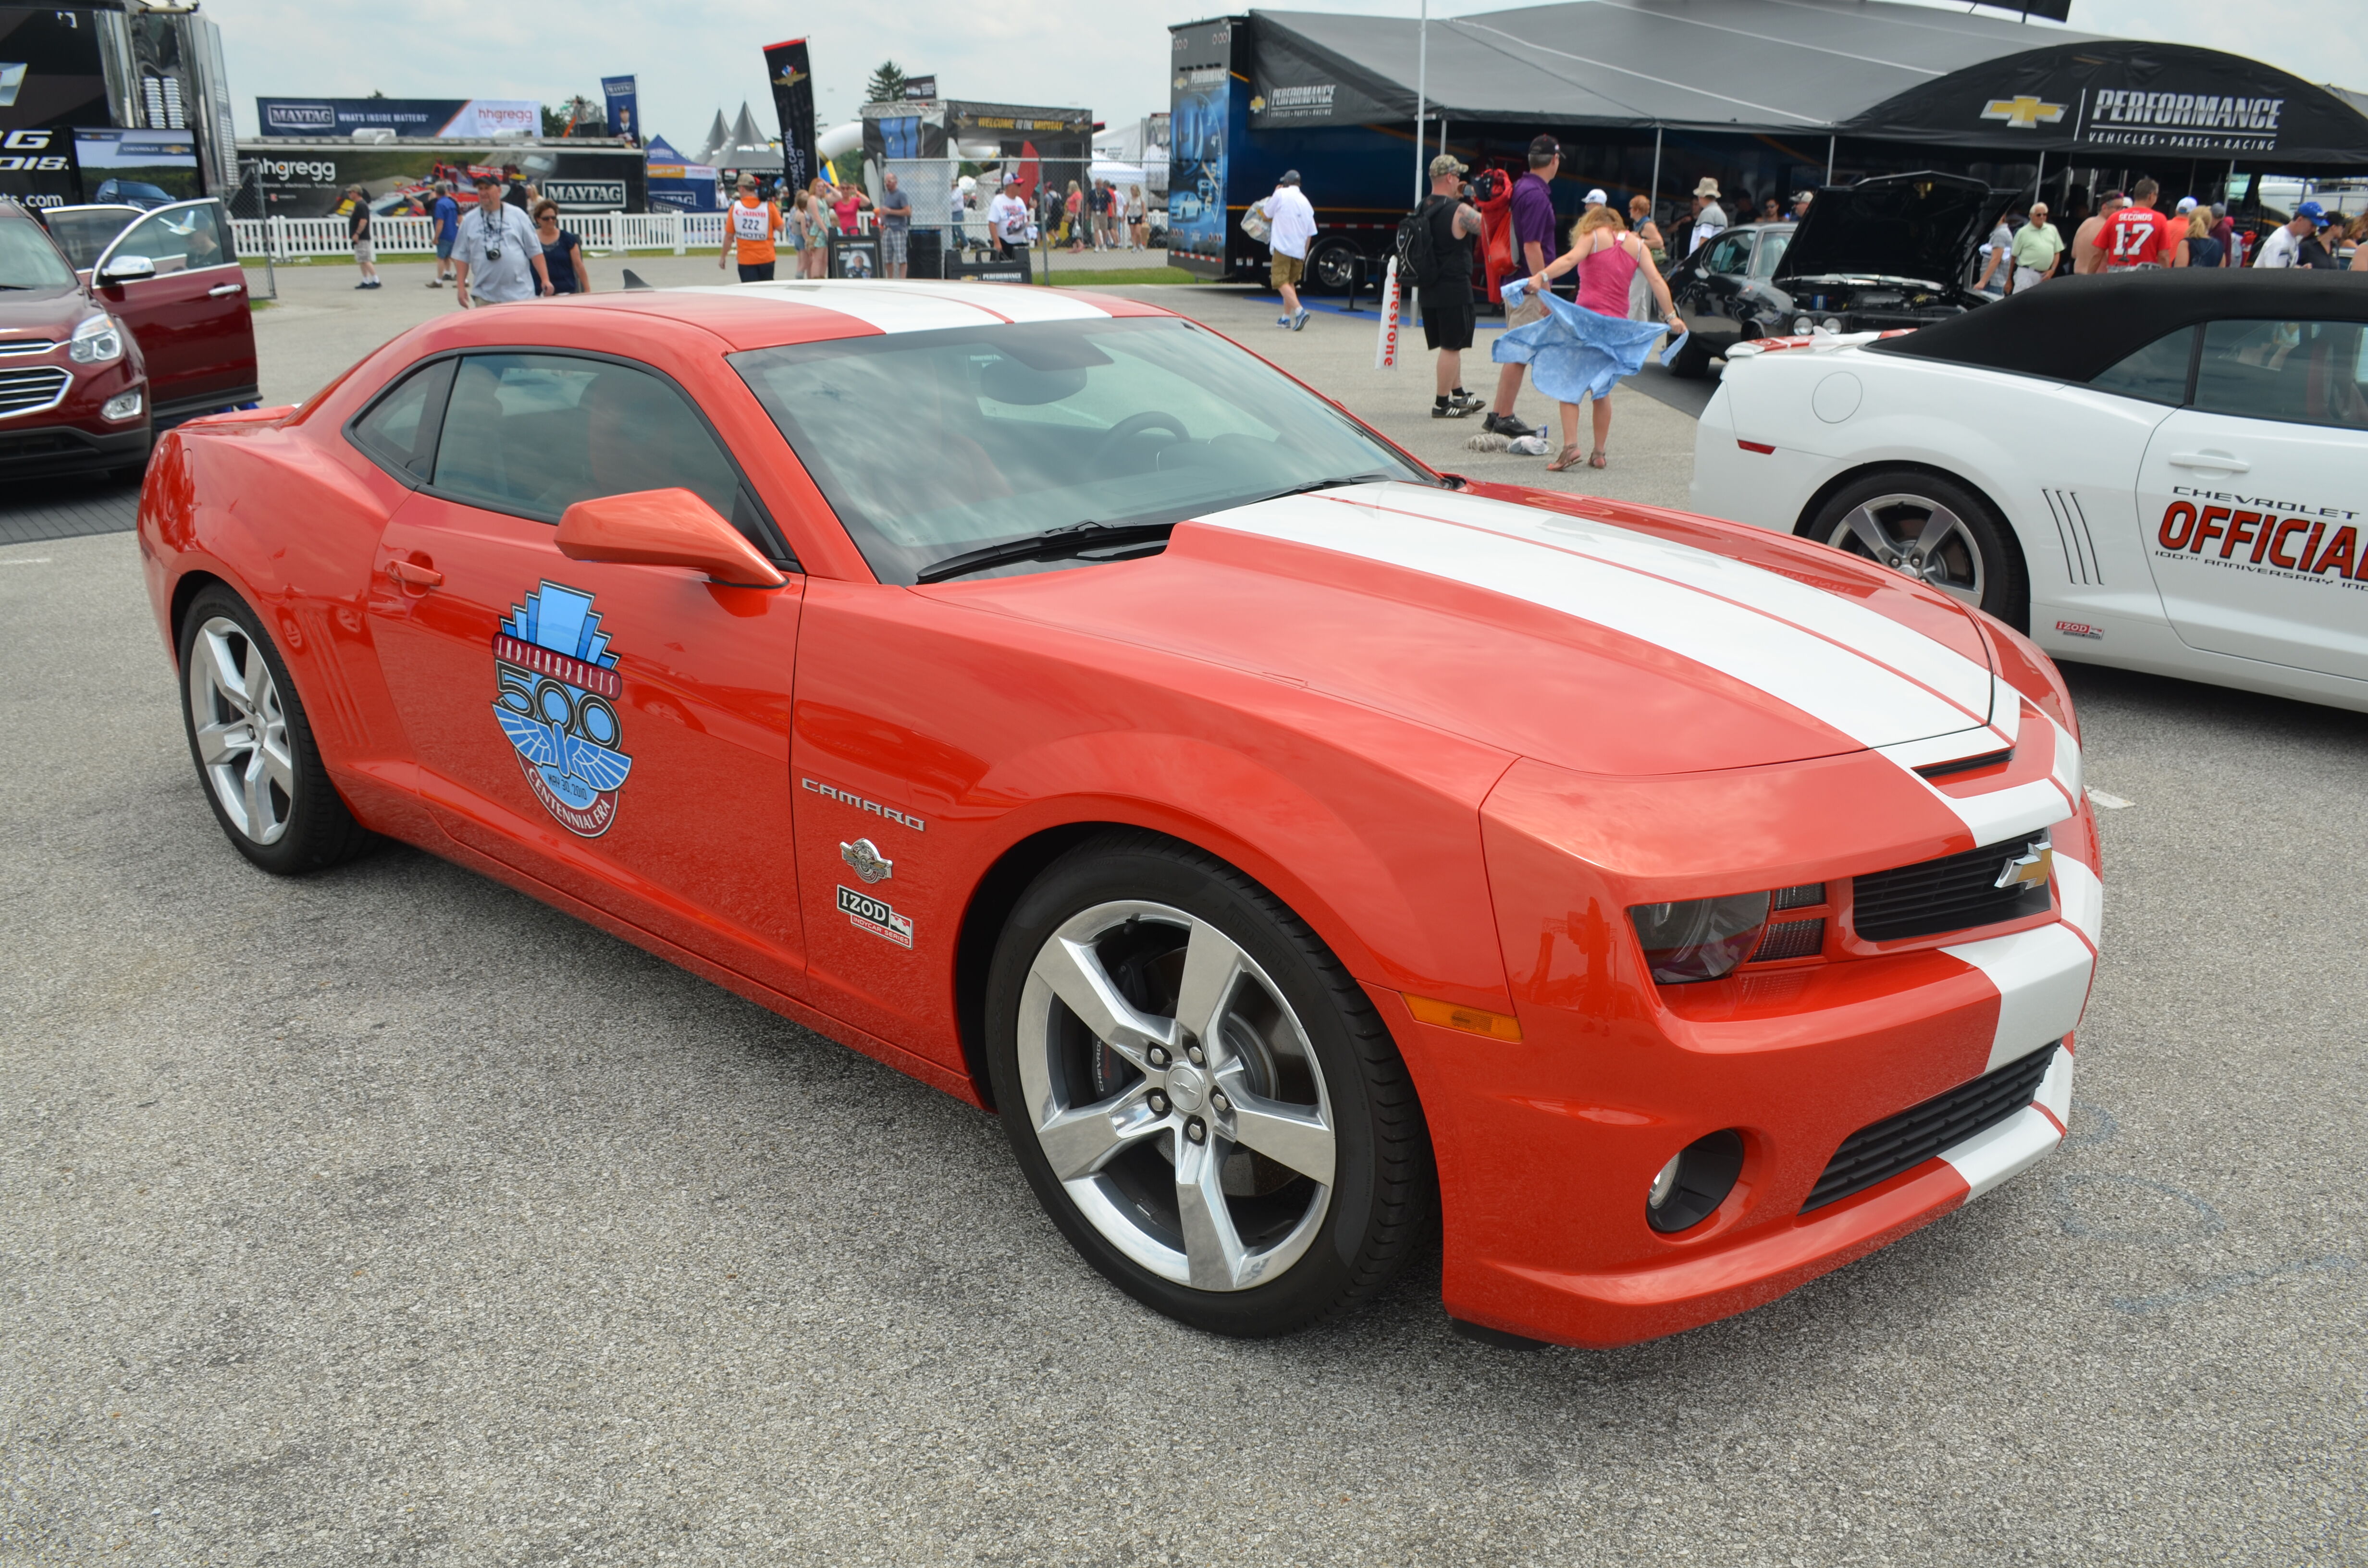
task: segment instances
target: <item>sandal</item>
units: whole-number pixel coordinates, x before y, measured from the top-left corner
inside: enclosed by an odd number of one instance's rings
[[[1588,466],[1593,469],[1600,470],[1609,467],[1605,449],[1596,448],[1587,460]]]
[[[1580,461],[1579,449],[1574,444],[1565,446],[1558,456],[1547,465],[1547,472],[1559,472],[1579,465]]]

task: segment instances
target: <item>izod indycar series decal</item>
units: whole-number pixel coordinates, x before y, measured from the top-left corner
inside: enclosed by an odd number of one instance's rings
[[[529,788],[550,814],[570,831],[583,837],[599,837],[614,824],[620,794],[633,760],[620,749],[621,725],[615,705],[623,687],[591,595],[544,581],[498,628],[492,642],[497,683],[494,714],[514,748]]]
[[[2356,511],[2179,486],[2160,522],[2156,541],[2158,560],[2190,556],[2224,568],[2358,587],[2368,586],[2368,557],[2362,557]]]
[[[907,949],[913,946],[913,922],[883,901],[843,885],[837,885],[837,908],[848,915],[853,926]]]

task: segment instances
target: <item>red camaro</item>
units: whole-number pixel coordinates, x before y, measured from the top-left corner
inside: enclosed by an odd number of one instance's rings
[[[391,835],[485,872],[973,1104],[999,1108],[1021,1170],[1076,1250],[1124,1290],[1184,1321],[1232,1335],[1278,1334],[1372,1294],[1440,1222],[1447,1311],[1475,1335],[1606,1346],[1672,1333],[1760,1303],[1930,1221],[2038,1159],[2061,1138],[2102,899],[2070,703],[2050,663],[2008,629],[1920,585],[1825,548],[1687,515],[1441,477],[1306,388],[1202,327],[1144,304],[979,285],[791,283],[525,303],[448,315],[390,342],[303,406],[199,420],[162,442],[142,497],[139,537],[206,796],[236,848],[268,871],[308,871]]]

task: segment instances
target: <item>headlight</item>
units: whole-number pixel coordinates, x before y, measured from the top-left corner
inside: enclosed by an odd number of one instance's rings
[[[1795,316],[1792,325],[1792,331],[1796,335],[1808,335],[1813,332],[1815,324],[1811,317],[1804,315]]]
[[[1684,983],[1722,978],[1744,960],[1758,944],[1770,910],[1770,893],[1763,892],[1633,906],[1629,912],[1653,978],[1662,983]]]
[[[101,313],[85,318],[74,330],[69,344],[69,356],[74,362],[85,364],[107,363],[120,358],[124,351],[124,338],[120,325],[110,316]]]
[[[1842,331],[1844,324],[1839,316],[1828,316],[1822,324],[1824,332],[1838,334]]]

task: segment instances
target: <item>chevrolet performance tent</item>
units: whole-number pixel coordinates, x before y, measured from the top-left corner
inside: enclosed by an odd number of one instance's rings
[[[2368,118],[2358,101],[2243,56],[2183,46],[2105,38],[2002,17],[1868,0],[1580,0],[1438,20],[1429,24],[1424,120],[1425,142],[1514,165],[1531,135],[1552,131],[1566,143],[1564,182],[1657,193],[1665,216],[1704,174],[1759,197],[1875,173],[1937,167],[2027,191],[2038,181],[2057,199],[2154,175],[2168,191],[2214,199],[2247,172],[2329,176],[2368,170]],[[1248,136],[1358,125],[1411,135],[1416,111],[1417,22],[1407,17],[1256,10],[1247,16]]]

